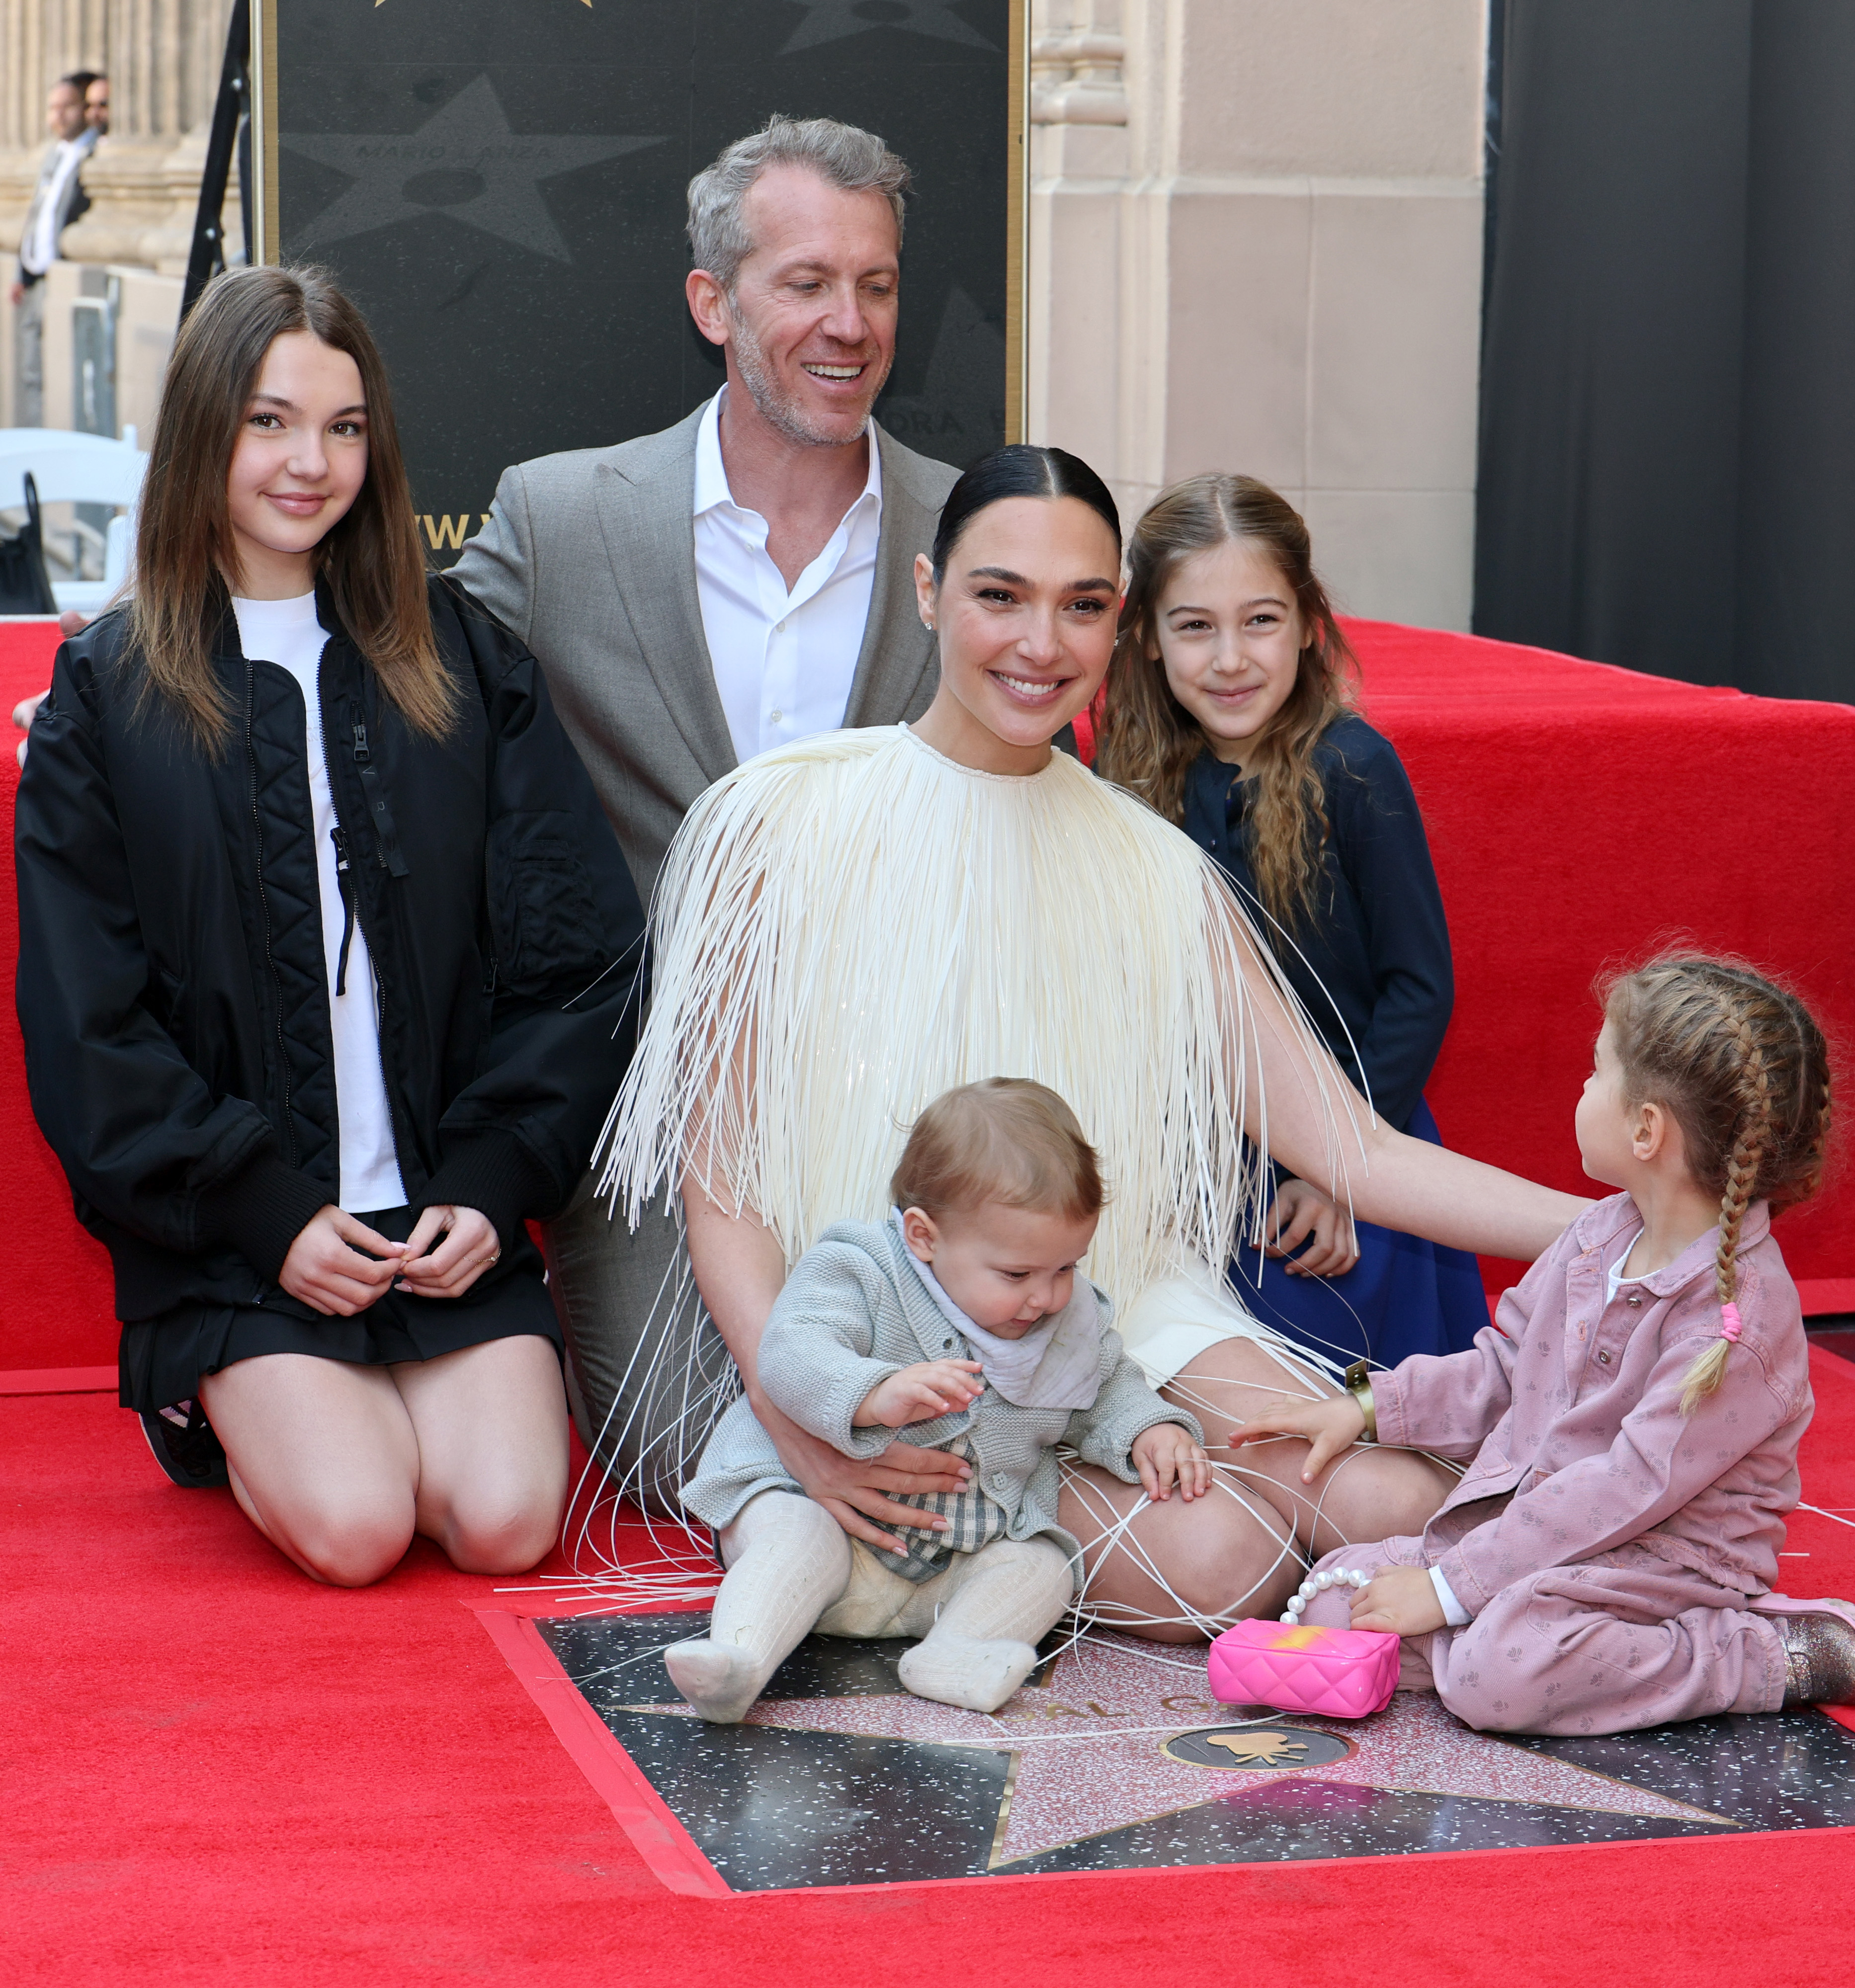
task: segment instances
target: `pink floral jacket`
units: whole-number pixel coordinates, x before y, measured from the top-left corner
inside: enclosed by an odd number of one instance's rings
[[[1799,1300],[1771,1232],[1766,1205],[1755,1203],[1742,1223],[1737,1301],[1744,1327],[1719,1390],[1684,1418],[1678,1404],[1687,1368],[1721,1327],[1712,1270],[1718,1230],[1693,1244],[1675,1263],[1605,1300],[1606,1276],[1641,1231],[1642,1219],[1629,1195],[1620,1194],[1587,1210],[1500,1301],[1494,1321],[1466,1352],[1447,1357],[1415,1356],[1372,1380],[1379,1440],[1472,1462],[1423,1536],[1426,1556],[1472,1614],[1510,1584],[1557,1566],[1593,1560],[1631,1541],[1752,1598],[1773,1587],[1787,1514],[1799,1502],[1798,1449],[1813,1409]]]

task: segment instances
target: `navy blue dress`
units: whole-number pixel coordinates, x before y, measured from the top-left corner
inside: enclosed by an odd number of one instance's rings
[[[1447,1026],[1454,1000],[1453,969],[1444,913],[1416,798],[1392,745],[1357,715],[1347,715],[1330,727],[1315,752],[1329,823],[1312,925],[1278,945],[1283,969],[1335,1059],[1388,1122],[1414,1137],[1441,1143],[1423,1094]],[[1327,1280],[1289,1274],[1282,1260],[1243,1246],[1230,1273],[1239,1297],[1259,1320],[1343,1364],[1364,1355],[1388,1368],[1413,1354],[1443,1354],[1465,1349],[1489,1317],[1474,1256],[1362,1222],[1356,1225],[1359,1259],[1349,1273]],[[1247,853],[1249,784],[1207,749],[1188,774],[1183,829],[1222,866],[1266,933],[1276,936],[1261,912]]]

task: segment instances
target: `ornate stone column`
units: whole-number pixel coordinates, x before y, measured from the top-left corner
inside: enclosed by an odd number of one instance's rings
[[[0,250],[14,252],[44,147],[43,109],[46,90],[58,75],[83,66],[108,73],[112,90],[112,128],[83,171],[92,210],[65,233],[63,252],[74,261],[149,266],[173,274],[184,272],[208,126],[217,89],[232,0],[0,0]]]
[[[63,233],[62,255],[46,283],[46,419],[56,426],[76,420],[73,311],[83,299],[107,296],[115,329],[116,424],[150,430],[176,319],[232,0],[0,0],[0,254],[10,266],[46,141],[43,123],[46,90],[59,76],[81,68],[104,72],[112,83],[111,128],[83,169],[90,210]],[[13,312],[0,302],[0,426],[12,421]],[[227,204],[235,217],[235,186]]]

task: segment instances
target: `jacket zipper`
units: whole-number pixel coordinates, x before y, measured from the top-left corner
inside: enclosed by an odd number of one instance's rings
[[[250,777],[250,800],[256,853],[256,871],[266,962],[269,972],[274,999],[274,1022],[282,1093],[284,1145],[288,1163],[293,1168],[298,1165],[299,1151],[294,1129],[289,1063],[282,1022],[283,996],[271,942],[271,926],[264,876],[264,860],[260,812],[258,800],[258,766],[255,736],[255,672],[247,661],[247,747]]]
[[[374,820],[381,862],[394,877],[405,877],[409,871],[398,843],[395,824],[371,753],[365,723],[357,720],[352,725],[353,752],[369,810]]]
[[[344,830],[338,825],[330,831],[335,850],[337,884],[344,908],[344,921],[338,958],[335,992],[337,997],[345,996],[347,971],[355,924],[354,893],[347,837]]]

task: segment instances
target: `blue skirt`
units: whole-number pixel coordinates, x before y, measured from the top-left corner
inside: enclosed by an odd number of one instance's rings
[[[1286,1260],[1244,1246],[1230,1267],[1230,1282],[1239,1299],[1258,1320],[1343,1365],[1362,1357],[1387,1368],[1414,1354],[1444,1355],[1466,1349],[1490,1317],[1476,1258],[1471,1254],[1360,1221],[1356,1226],[1359,1258],[1351,1270],[1330,1280],[1290,1274]],[[1441,1137],[1427,1104],[1420,1099],[1404,1130],[1411,1136],[1440,1146]]]

